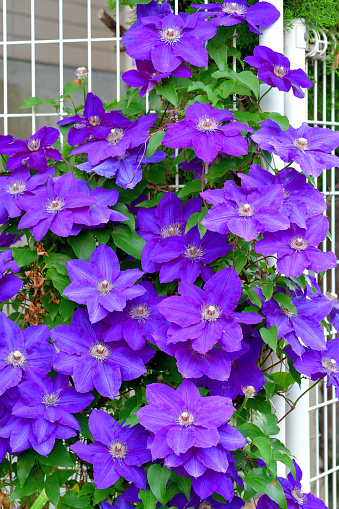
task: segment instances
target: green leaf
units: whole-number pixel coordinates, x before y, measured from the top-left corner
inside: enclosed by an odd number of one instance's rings
[[[271,119],[279,125],[283,131],[286,131],[288,129],[289,125],[289,121],[287,117],[285,116],[283,116],[276,112],[269,112],[271,113],[267,113],[267,118],[269,118]]]
[[[256,421],[258,426],[262,431],[264,434],[269,436],[279,434],[280,430],[279,426],[277,425],[278,421],[278,419],[276,415],[270,414],[263,414],[257,411],[256,416]]]
[[[62,297],[60,301],[59,309],[59,313],[64,322],[66,322],[73,314],[77,305],[76,303],[64,297]]]
[[[286,372],[275,372],[270,375],[278,387],[278,390],[285,393],[294,382],[294,380],[290,373]]]
[[[162,503],[164,504],[165,502],[166,489],[167,483],[171,476],[171,470],[165,466],[163,467],[158,464],[153,464],[148,470],[147,475],[147,479],[151,489],[156,498]]]
[[[261,328],[259,332],[264,342],[270,346],[274,352],[277,352],[277,340],[278,330],[276,326],[271,326],[269,329]]]
[[[110,239],[111,238],[112,230],[108,228],[99,228],[95,230],[94,234],[96,239],[99,244],[107,244],[107,243]],[[127,220],[126,223],[127,225]]]
[[[146,158],[148,158],[152,156],[156,151],[161,144],[162,140],[165,135],[165,131],[156,131],[151,137],[149,141],[146,154]]]
[[[287,509],[287,505],[285,497],[284,492],[278,480],[271,478],[263,468],[254,468],[245,475],[244,480],[246,483],[259,493],[265,493],[283,509]]]
[[[130,218],[124,221],[120,221],[121,224],[125,224],[129,227],[131,231],[135,231],[135,216],[130,212],[129,212],[128,208],[125,204],[121,203],[117,203],[113,208],[115,210],[123,214],[128,218]],[[100,230],[102,230],[107,232],[107,228],[104,228]],[[97,236],[98,229],[95,234]]]
[[[136,259],[141,259],[141,254],[143,249],[145,245],[145,241],[134,231],[132,232],[127,226],[123,225],[117,227],[113,230],[112,237],[114,242],[116,246],[126,253],[132,256]]]
[[[288,454],[285,454],[278,450],[273,450],[273,457],[274,459],[283,463],[289,468],[295,479],[296,476],[296,472],[295,467],[293,461]]]
[[[114,493],[115,489],[112,485],[111,487],[110,487],[106,489],[95,489],[93,497],[93,505],[99,504],[102,501],[106,499],[109,495]]]
[[[187,222],[185,232],[186,233],[192,228],[203,220],[207,213],[207,209],[205,207],[199,212],[195,213],[190,216]]]
[[[238,274],[240,274],[247,262],[247,255],[239,251],[236,251],[234,254],[234,267]]]
[[[39,462],[45,465],[51,466],[70,467],[74,467],[74,462],[73,462],[67,449],[60,440],[56,440],[55,445],[51,452],[45,457],[45,456],[38,455]]]
[[[70,257],[64,254],[58,253],[50,253],[48,257],[45,257],[44,262],[45,260],[45,268],[54,268],[61,274],[67,275],[68,273],[67,274],[66,262],[71,259]]]
[[[264,372],[265,382],[265,386],[264,386],[266,394],[266,400],[270,400],[273,395],[275,392],[275,384],[271,377],[265,373]]]
[[[83,230],[76,236],[71,236],[67,238],[67,242],[72,248],[77,257],[82,260],[89,261],[92,254],[96,247],[95,237],[93,231],[89,230]]]
[[[297,311],[296,308],[292,302],[290,297],[286,294],[278,292],[274,296],[273,294],[273,299],[278,303],[281,308],[286,309],[296,315],[297,315]]]
[[[73,508],[83,509],[89,507],[91,502],[90,497],[86,496],[79,496],[78,492],[74,491],[68,491],[62,498],[60,502],[60,504],[64,504],[72,507]]]
[[[25,451],[18,456],[17,461],[17,474],[21,487],[24,484],[31,470],[34,465],[36,456],[32,449]]]
[[[51,279],[54,286],[59,292],[61,295],[65,289],[71,282],[68,276],[63,275],[59,273],[56,269],[52,268],[47,271],[46,275],[46,279]]]
[[[252,90],[257,99],[259,98],[259,79],[250,71],[242,71],[237,75],[239,80],[240,81],[247,86]]]
[[[252,443],[258,448],[260,453],[260,457],[263,459],[267,466],[268,467],[270,466],[272,458],[272,447],[271,443],[269,439],[265,437],[256,437],[253,441]]]
[[[267,301],[271,299],[273,294],[274,286],[274,282],[272,281],[268,281],[267,283],[260,285],[260,288],[266,300]]]
[[[146,200],[136,205],[137,208],[152,208],[157,206],[164,195],[164,193],[160,192],[151,200]]]
[[[53,504],[56,508],[59,502],[60,494],[60,490],[58,478],[54,475],[53,475],[46,477],[45,486],[45,491],[48,498]]]
[[[188,477],[183,477],[176,473],[172,472],[171,473],[171,480],[173,480],[177,485],[182,493],[186,496],[189,501],[190,499],[190,495],[192,483],[191,484],[191,479]]]
[[[61,97],[66,97],[70,95],[75,92],[84,90],[83,89],[83,85],[74,85],[72,80],[65,84],[63,88],[63,93]]]
[[[37,105],[50,105],[59,108],[59,103],[54,99],[47,99],[43,100],[37,97],[32,97],[25,100],[20,104],[19,109],[30,108]]]
[[[176,90],[174,81],[169,78],[162,81],[161,85],[157,85],[156,90],[157,94],[161,95],[162,96],[170,102],[173,106],[177,107],[178,105],[178,96]]]
[[[260,308],[262,307],[262,304],[260,299],[256,292],[251,288],[247,288],[247,293],[249,298],[251,302]]]
[[[139,490],[139,495],[138,495],[141,500],[142,500],[143,504],[143,509],[155,509],[157,502],[157,500],[152,491]]]
[[[227,68],[227,49],[228,49],[226,44],[218,44],[217,41],[213,41],[213,39],[208,42],[207,49],[208,52],[210,57],[214,60],[218,67],[220,71],[225,71]]]
[[[195,179],[185,185],[179,192],[178,196],[180,197],[178,198],[182,198],[192,193],[197,193],[203,190],[203,185],[200,179]]]
[[[250,423],[244,423],[237,427],[238,431],[247,439],[253,440],[256,437],[263,436],[264,434],[259,427],[254,424]]]
[[[24,496],[28,496],[35,492],[38,488],[38,483],[36,479],[32,477],[31,477],[26,480],[26,481],[23,486],[17,485],[12,494],[9,500],[12,501],[20,498]]]
[[[33,251],[28,247],[18,247],[16,248],[12,248],[12,252],[13,258],[16,262],[19,268],[34,263],[37,259],[37,253],[34,249]]]

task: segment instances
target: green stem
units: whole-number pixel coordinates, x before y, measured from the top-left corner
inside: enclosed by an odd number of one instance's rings
[[[260,97],[258,102],[259,102],[260,105],[261,100],[268,94],[273,87],[269,87],[269,89]]]
[[[31,509],[42,509],[48,500],[48,498],[45,492],[45,490],[43,490],[35,501],[31,507]]]
[[[84,103],[86,100],[86,88],[85,81],[83,78],[82,83],[83,91],[84,99]]]
[[[245,406],[247,402],[248,398],[249,397],[245,397],[245,398],[240,407],[237,409],[235,415],[234,413],[234,417],[235,417],[240,414],[240,413]]]

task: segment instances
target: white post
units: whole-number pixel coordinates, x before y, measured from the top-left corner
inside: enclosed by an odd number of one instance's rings
[[[286,420],[286,445],[295,456],[303,472],[303,477],[302,484],[305,491],[310,491],[310,442],[309,407],[309,394],[307,393],[298,403],[295,409],[291,412]],[[305,70],[306,64],[305,52],[306,50],[306,28],[304,23],[300,20],[293,20],[293,28],[285,32],[285,56],[290,59],[291,69],[301,69]],[[307,120],[307,102],[306,98],[302,99],[295,97],[291,91],[285,95],[285,114],[289,119],[290,124],[296,128]],[[309,380],[302,379],[301,390],[296,383],[289,393],[289,397],[293,402],[306,390],[309,388]]]

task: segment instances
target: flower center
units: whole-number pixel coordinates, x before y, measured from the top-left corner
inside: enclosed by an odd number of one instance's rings
[[[200,312],[201,316],[201,321],[205,322],[206,321],[210,322],[215,321],[219,318],[222,313],[222,310],[217,306],[212,305],[208,304],[210,305],[202,305]]]
[[[128,447],[126,443],[123,443],[118,440],[114,440],[109,446],[109,452],[114,459],[123,460],[126,456],[128,452]]]
[[[23,193],[26,189],[26,183],[18,180],[6,187],[6,192],[13,195],[19,195]]]
[[[224,3],[221,9],[224,12],[228,14],[237,14],[241,15],[245,13],[247,11],[247,7],[243,5],[239,4],[238,4],[235,2],[226,2],[228,3]]]
[[[116,128],[111,129],[111,130],[110,134],[106,137],[106,141],[107,141],[115,145],[123,138],[124,134],[124,133],[123,129],[115,127]]]
[[[60,211],[61,210],[65,207],[65,202],[63,198],[56,197],[56,198],[48,200],[48,201],[46,204],[46,208],[47,212],[51,213],[55,213]]]
[[[10,353],[5,360],[6,364],[10,364],[14,367],[24,367],[26,362],[26,357],[23,353],[18,350],[17,350]]]
[[[336,293],[330,292],[326,292],[325,295],[329,300],[333,301],[337,301],[338,299],[338,297]]]
[[[131,318],[134,319],[138,320],[140,322],[144,322],[149,319],[151,313],[147,306],[147,304],[141,303],[138,304],[134,306],[133,307],[132,305],[128,313]]]
[[[89,355],[97,360],[97,361],[102,362],[109,358],[110,354],[111,353],[109,348],[105,345],[101,343],[96,343],[90,348],[89,353]]]
[[[291,492],[294,498],[298,503],[303,504],[305,501],[305,497],[304,492],[300,489],[294,488]]]
[[[160,234],[162,238],[164,238],[176,236],[180,236],[182,233],[182,228],[180,224],[181,223],[173,223],[169,225],[161,228],[161,232]]]
[[[204,116],[199,118],[199,120],[197,124],[197,130],[201,132],[213,132],[217,131],[220,126],[220,124],[216,119],[207,117],[208,116]]]
[[[243,392],[246,398],[253,398],[255,395],[255,388],[253,386],[249,385],[242,388],[242,392]]]
[[[288,69],[281,65],[275,65],[274,68],[274,73],[277,77],[281,78],[288,74]]]
[[[110,281],[106,280],[99,280],[97,284],[97,290],[100,294],[104,296],[108,295],[113,288],[114,286]]]
[[[290,244],[291,248],[300,251],[306,250],[308,247],[308,242],[303,238],[299,236],[296,236],[291,239]]]
[[[339,369],[337,363],[335,359],[323,358],[322,360],[322,364],[323,368],[330,372],[334,372],[335,373],[339,371]]]
[[[177,417],[176,422],[178,424],[181,426],[190,426],[194,421],[194,416],[192,412],[188,411],[184,411]]]
[[[185,245],[185,250],[183,255],[184,257],[192,260],[193,261],[199,261],[204,255],[204,251],[202,247],[198,247],[194,242],[194,244],[190,244],[186,246]]]
[[[37,151],[40,147],[40,140],[38,139],[33,139],[28,142],[28,149],[31,151]]]
[[[293,311],[292,313],[288,308],[281,308],[281,309],[284,313],[286,316],[290,317],[294,315]]]
[[[198,509],[212,509],[212,504],[207,500],[203,500],[205,501],[202,501],[198,507]]]
[[[247,217],[253,216],[254,211],[254,207],[248,203],[244,203],[246,204],[242,204],[238,209],[238,214],[241,216],[249,216]]]
[[[43,399],[43,403],[46,407],[57,406],[57,405],[59,401],[59,396],[54,393],[50,394],[46,394]]]
[[[181,39],[182,35],[182,31],[179,27],[175,26],[173,27],[167,27],[161,30],[159,30],[160,40],[165,43],[168,44],[172,45],[176,43]]]
[[[293,143],[294,147],[302,151],[308,150],[309,148],[309,144],[307,139],[302,137],[294,140]]]
[[[91,125],[94,126],[98,126],[100,123],[100,117],[98,116],[90,116],[88,120]]]

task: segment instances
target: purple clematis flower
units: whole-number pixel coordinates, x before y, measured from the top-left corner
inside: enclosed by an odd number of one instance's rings
[[[311,281],[311,286],[307,284],[305,293],[308,298],[312,299],[318,297],[325,297],[331,302],[332,308],[330,312],[329,311],[329,316],[331,323],[336,330],[339,331],[339,303],[337,294],[327,291],[323,294],[317,282],[315,277],[308,275],[308,276]]]
[[[0,248],[4,248],[9,247],[14,243],[20,240],[22,236],[23,235],[11,234],[10,234],[6,232],[2,232],[0,235]]]
[[[242,189],[250,191],[269,185],[282,185],[284,190],[284,199],[279,211],[284,215],[289,218],[290,222],[295,224],[301,228],[306,228],[306,219],[312,217],[323,214],[326,209],[326,204],[323,193],[322,193],[309,184],[307,182],[306,176],[290,167],[280,171],[275,175],[257,165],[251,164],[248,175],[240,174]]]
[[[2,429],[6,426],[11,417],[11,410],[12,406],[8,407],[6,399],[12,399],[8,397],[8,393],[14,389],[10,389],[5,395],[0,398],[0,463],[2,462],[8,452],[11,452],[10,446],[10,442],[9,437],[2,437],[1,434]],[[7,398],[5,397],[7,393]]]
[[[304,229],[294,225],[289,229],[284,231],[273,233],[264,233],[263,239],[258,241],[255,246],[255,251],[265,256],[273,255],[277,254],[277,267],[280,272],[288,277],[299,277],[303,273],[305,269],[311,270],[317,273],[337,267],[337,262],[336,255],[332,252],[325,252],[321,251],[316,247],[324,240],[329,229],[329,223],[326,217],[322,215],[311,218],[306,221],[306,228]]]
[[[81,394],[76,391],[74,387],[69,387],[69,377],[64,375],[57,374],[53,379],[46,377],[36,376],[30,381],[24,382],[19,386],[19,390],[21,398],[13,407],[12,414],[18,417],[31,419],[31,427],[30,440],[32,447],[45,457],[53,449],[56,439],[67,439],[76,436],[81,426],[72,414],[82,412],[94,399],[93,394]]]
[[[157,119],[157,114],[152,114],[144,115],[132,122],[127,118],[122,115],[121,111],[112,111],[111,116],[112,127],[105,139],[93,139],[73,149],[71,153],[73,155],[87,153],[90,164],[95,166],[106,159],[112,157],[124,157],[128,150],[136,147],[145,142],[148,136],[148,132]]]
[[[114,312],[106,317],[105,322],[111,324],[104,336],[104,340],[109,342],[125,340],[133,350],[139,350],[145,346],[147,340],[152,342],[152,336],[164,323],[164,318],[157,308],[157,304],[161,302],[162,298],[158,296],[156,291],[151,283],[146,281],[139,284],[146,290],[144,294],[130,301],[126,307],[122,312]]]
[[[267,320],[267,328],[274,324],[278,329],[278,338],[284,337],[287,343],[291,345],[293,351],[300,357],[305,351],[304,345],[314,350],[320,351],[326,349],[326,343],[323,329],[320,323],[329,313],[332,307],[331,302],[325,297],[316,295],[312,298],[304,296],[299,296],[292,298],[292,303],[296,306],[297,315],[285,308],[281,308],[273,298],[262,304],[262,311]],[[299,342],[302,341],[303,345]]]
[[[211,497],[207,497],[205,500],[201,500],[191,489],[190,500],[182,493],[175,495],[171,501],[171,506],[180,509],[184,509],[189,506],[195,509],[240,509],[244,507],[244,501],[239,497],[235,497],[229,502],[221,503],[223,502],[218,502]]]
[[[225,268],[216,273],[206,282],[203,290],[192,284],[181,282],[179,286],[179,292],[182,296],[174,296],[166,298],[158,305],[159,309],[172,324],[168,331],[168,343],[184,342],[191,340],[193,349],[201,354],[205,354],[211,350],[216,343],[227,352],[237,351],[241,348],[242,332],[239,322],[251,324],[261,322],[263,318],[256,313],[250,312],[239,313],[234,311],[238,304],[241,294],[241,281],[234,268]]]
[[[7,172],[17,168],[26,163],[30,168],[39,172],[43,172],[47,170],[47,158],[53,159],[57,161],[62,160],[62,157],[58,150],[52,146],[59,139],[59,131],[52,127],[43,127],[25,141],[15,139],[13,142],[5,143],[0,149],[2,153],[10,156],[6,164]]]
[[[48,178],[53,176],[54,172],[54,168],[50,168],[42,174],[36,174],[31,177],[29,168],[25,166],[20,166],[12,171],[10,177],[0,177],[0,197],[1,201],[0,212],[0,222],[6,223],[9,215],[10,218],[19,217],[22,213],[22,208],[18,199],[18,198],[23,196],[25,197],[32,196],[34,191],[41,189],[41,186],[45,184]]]
[[[71,260],[66,263],[67,270],[72,283],[65,288],[63,295],[80,304],[87,305],[90,321],[94,323],[106,317],[110,311],[121,311],[125,308],[127,301],[139,296],[146,292],[145,288],[134,283],[144,274],[138,269],[129,269],[125,271],[120,271],[120,266],[118,258],[113,249],[101,243],[93,252],[89,262],[82,260]]]
[[[92,136],[98,139],[102,139],[107,137],[114,126],[114,121],[118,118],[122,117],[122,115],[117,115],[116,112],[112,112],[106,113],[103,106],[102,100],[91,92],[87,94],[84,106],[83,116],[77,115],[65,118],[56,123],[62,126],[64,125],[75,124],[77,125],[72,126],[68,134],[68,140],[71,147],[82,143],[88,140]]]
[[[94,472],[94,480],[97,489],[105,489],[111,486],[118,481],[121,476],[128,481],[135,484],[136,488],[146,489],[146,472],[140,467],[151,460],[151,455],[147,448],[147,433],[139,424],[132,427],[124,426],[116,422],[113,417],[101,410],[94,409],[89,418],[89,428],[95,441],[91,444],[87,445],[79,441],[70,447],[81,459],[93,464]]]
[[[248,7],[246,0],[237,0],[236,2],[225,0],[222,4],[218,3],[214,3],[205,5],[196,5],[192,4],[192,7],[201,10],[207,10],[206,17],[214,16],[211,20],[212,23],[218,26],[232,26],[246,21],[250,31],[257,34],[263,34],[257,27],[267,27],[273,24],[279,19],[280,15],[279,11],[269,2],[258,2],[255,4]]]
[[[123,380],[131,380],[137,378],[146,372],[143,358],[149,360],[154,354],[154,350],[149,347],[137,354],[122,341],[110,343],[105,343],[103,339],[103,333],[108,328],[100,324],[91,325],[86,309],[78,308],[73,316],[71,325],[60,325],[51,330],[51,338],[53,342],[60,351],[57,355],[54,365],[54,369],[59,372],[73,377],[75,387],[78,392],[86,393],[95,388],[100,394],[113,400],[118,393]]]
[[[235,182],[227,180],[223,190],[211,190],[205,191],[199,194],[208,202],[214,205],[208,212],[202,223],[207,229],[221,233],[227,233],[230,231],[234,234],[241,237],[246,241],[254,240],[261,233],[267,231],[273,232],[279,230],[286,230],[289,226],[289,221],[279,210],[283,202],[284,196],[283,186],[279,185],[271,185],[262,187],[253,191],[247,191],[236,186]]]
[[[302,69],[292,70],[290,68],[290,61],[283,54],[276,52],[265,46],[256,46],[253,52],[253,56],[249,56],[243,59],[249,65],[258,69],[258,78],[271,87],[277,87],[280,91],[287,92],[292,88],[293,94],[299,98],[304,98],[305,94],[302,88],[310,88],[314,85]]]
[[[213,108],[210,104],[201,104],[197,101],[186,109],[185,119],[174,124],[170,124],[162,141],[162,145],[174,148],[185,148],[193,147],[194,151],[198,157],[208,164],[213,161],[219,152],[234,156],[240,156],[248,153],[248,145],[245,139],[240,134],[241,131],[252,131],[252,129],[245,124],[237,121],[224,124],[222,122],[234,120],[234,115],[228,109],[222,110]]]
[[[187,15],[184,20],[180,15],[169,14],[162,18],[154,16],[150,16],[141,18],[142,25],[133,29],[129,35],[133,40],[127,43],[126,53],[133,58],[140,60],[147,60],[151,61],[155,69],[162,73],[170,73],[176,69],[184,60],[198,67],[205,67],[208,63],[208,54],[204,43],[216,35],[217,27],[206,21],[199,21],[198,13],[191,15]]]
[[[188,161],[183,161],[183,162],[179,164],[179,168],[183,169],[187,171],[190,171],[194,173],[194,179],[198,179],[202,180],[203,179],[205,181],[204,177],[205,173],[205,166],[203,161],[197,157],[194,157],[191,161],[187,162]]]
[[[177,68],[170,72],[158,72],[150,61],[144,60],[137,60],[136,65],[137,69],[125,72],[122,76],[124,82],[133,87],[140,88],[139,97],[143,97],[154,88],[171,75],[175,77],[190,78],[193,74],[185,64],[181,63]]]
[[[302,171],[306,174],[317,177],[326,169],[339,166],[339,157],[330,153],[339,146],[339,132],[326,128],[310,127],[303,123],[299,128],[295,129],[291,126],[286,131],[282,131],[280,127],[274,122],[270,120],[266,120],[262,125],[261,129],[251,136],[252,140],[258,143],[259,147],[265,150],[273,151],[284,161],[289,163],[293,161],[300,165]]]
[[[133,506],[132,505],[129,501],[123,498],[123,496],[121,496],[117,498],[114,504],[115,505],[112,505],[105,501],[101,502],[101,509],[132,509]]]
[[[142,179],[142,165],[161,161],[166,158],[166,153],[162,151],[156,151],[153,155],[146,159],[145,156],[147,150],[145,145],[129,150],[121,157],[111,157],[104,160],[93,166],[90,162],[81,163],[77,167],[83,171],[89,173],[93,172],[107,178],[116,177],[115,182],[119,187],[133,189]]]
[[[0,253],[0,302],[4,302],[10,299],[16,295],[20,290],[22,288],[23,282],[20,278],[12,274],[14,274],[20,271],[16,263],[12,258],[12,250],[7,250]]]
[[[20,196],[18,199],[19,206],[27,212],[21,219],[18,226],[19,229],[26,228],[30,228],[31,232],[36,240],[40,240],[45,236],[49,229],[58,236],[67,237],[71,232],[74,223],[91,226],[90,206],[95,205],[96,201],[94,197],[91,197],[84,193],[79,193],[77,189],[77,181],[72,173],[67,173],[54,180],[50,177],[46,187],[36,190],[35,196]]]
[[[6,390],[17,385],[23,380],[29,380],[36,370],[41,375],[49,372],[53,363],[56,353],[55,348],[48,343],[49,331],[46,325],[31,326],[22,331],[18,325],[13,322],[2,312],[0,312],[0,328],[2,332],[0,339],[0,395],[4,394]]]

